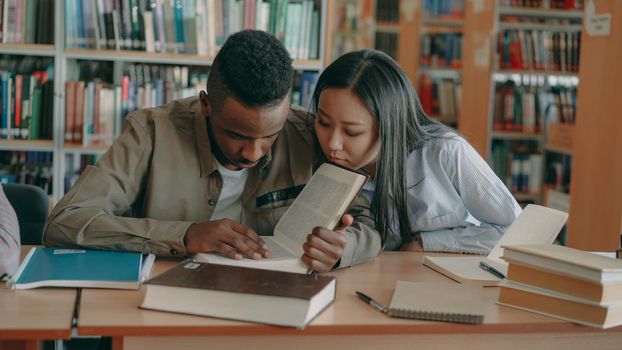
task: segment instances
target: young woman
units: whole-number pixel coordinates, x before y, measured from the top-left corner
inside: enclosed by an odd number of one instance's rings
[[[319,78],[312,98],[311,112],[315,112],[314,125],[319,146],[328,160],[353,169],[359,169],[370,175],[370,181],[365,185],[364,192],[370,201],[372,213],[378,230],[382,233],[384,250],[396,250],[400,249],[487,254],[521,210],[509,191],[488,165],[461,135],[454,130],[428,118],[424,112],[411,82],[396,62],[384,53],[373,50],[363,50],[346,54],[327,67]]]

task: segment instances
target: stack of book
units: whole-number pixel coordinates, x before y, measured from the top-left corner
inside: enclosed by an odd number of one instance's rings
[[[622,260],[602,256],[592,253],[556,245],[517,245],[505,247],[503,259],[509,262],[507,280],[500,284],[499,304],[513,307],[599,328],[607,328],[622,325]]]

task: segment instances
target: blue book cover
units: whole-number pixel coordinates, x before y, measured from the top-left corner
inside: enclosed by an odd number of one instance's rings
[[[54,248],[32,248],[9,283],[13,289],[27,289],[39,287],[70,287],[138,289],[143,276],[152,265],[154,256],[150,255],[145,262],[144,270],[142,253],[101,251],[78,249]]]

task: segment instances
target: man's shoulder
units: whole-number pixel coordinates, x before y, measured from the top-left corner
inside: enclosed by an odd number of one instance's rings
[[[168,124],[181,129],[192,129],[195,112],[198,107],[199,100],[197,96],[175,100],[164,105],[150,108],[144,108],[131,113],[128,117],[128,121],[139,125],[146,129],[152,129],[154,124]]]
[[[305,109],[299,106],[292,105],[283,131],[287,134],[294,133],[298,136],[302,138],[305,142],[310,143],[312,139],[313,135],[313,125],[310,120],[309,112]]]

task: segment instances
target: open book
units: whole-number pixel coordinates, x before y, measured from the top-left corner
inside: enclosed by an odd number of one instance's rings
[[[307,268],[300,259],[303,254],[303,245],[314,227],[320,226],[332,229],[340,222],[341,218],[367,179],[366,175],[331,164],[325,163],[319,167],[301,192],[276,225],[273,236],[263,236],[271,251],[273,258],[256,260],[246,258],[236,260],[214,253],[199,253],[194,256],[194,260],[212,263],[291,272],[306,273]]]
[[[507,275],[507,263],[500,259],[503,252],[502,245],[529,244],[551,244],[559,233],[568,218],[568,214],[551,208],[529,204],[522,212],[515,221],[502,236],[486,258],[479,256],[425,256],[423,264],[459,282],[483,286],[496,286],[501,279],[481,268],[479,263],[483,262],[503,275]]]

